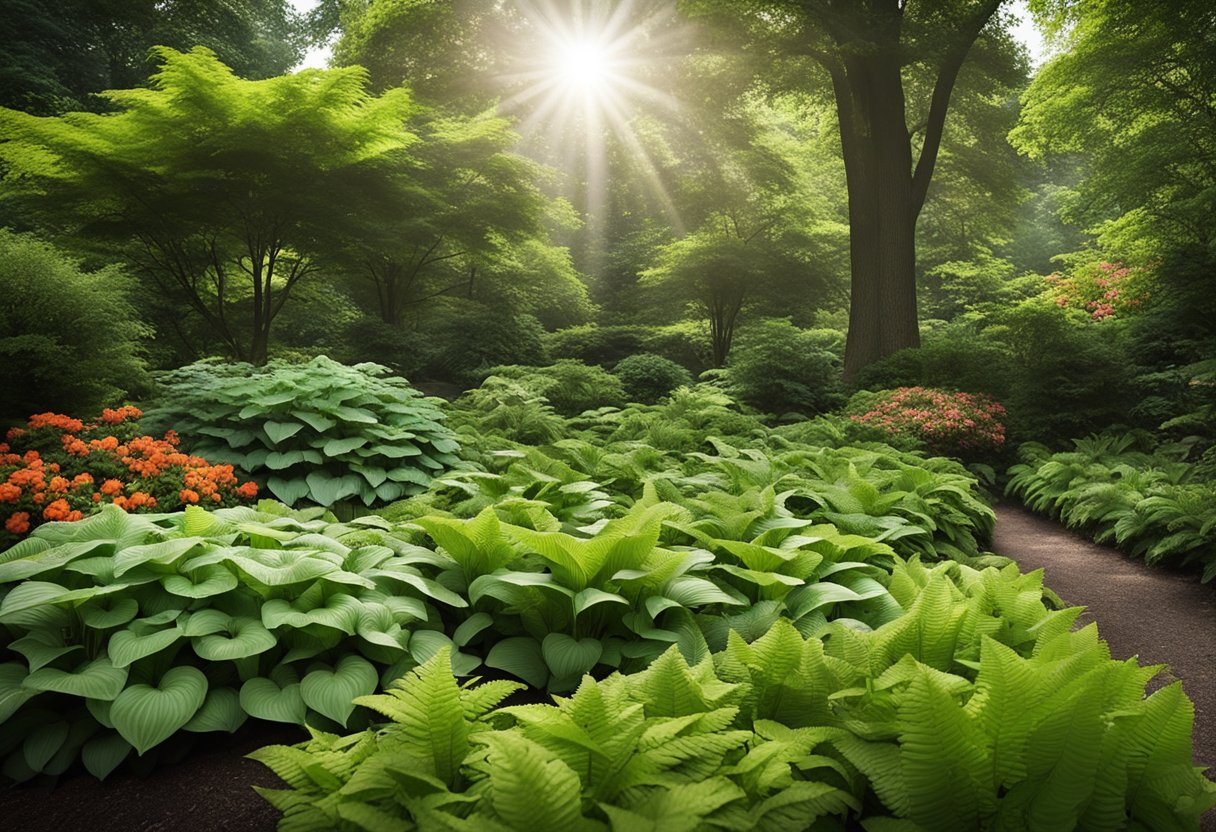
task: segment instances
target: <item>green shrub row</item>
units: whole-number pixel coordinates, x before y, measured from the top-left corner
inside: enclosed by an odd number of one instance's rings
[[[1114,544],[1149,563],[1168,561],[1201,567],[1203,583],[1216,578],[1216,484],[1199,478],[1202,469],[1180,459],[1185,447],[1153,449],[1146,434],[1105,434],[1074,441],[1074,450],[1056,453],[1037,443],[1027,443],[1019,448],[1020,463],[1010,468],[1007,492],[1018,497],[1031,509],[1059,519],[1092,535],[1096,542]]]

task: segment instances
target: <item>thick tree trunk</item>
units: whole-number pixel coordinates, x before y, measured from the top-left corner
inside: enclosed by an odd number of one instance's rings
[[[919,345],[916,292],[915,228],[917,212],[914,206],[911,140],[905,124],[905,106],[897,50],[884,48],[876,53],[846,60],[846,76],[837,91],[842,127],[842,145],[848,180],[850,220],[851,270],[850,320],[845,359],[845,378],[852,379],[866,365],[897,350]]]

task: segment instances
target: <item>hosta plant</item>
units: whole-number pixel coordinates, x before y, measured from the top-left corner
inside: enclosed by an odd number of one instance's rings
[[[32,415],[24,427],[10,429],[0,447],[0,547],[10,544],[46,521],[76,521],[111,504],[129,512],[166,511],[197,503],[218,509],[252,502],[258,491],[256,483],[240,481],[231,465],[213,464],[200,457],[181,452],[179,435],[170,428],[161,439],[143,434],[139,424],[141,411],[132,406],[104,410],[96,420],[86,421],[51,412]]]
[[[869,633],[834,624],[826,639],[804,637],[783,621],[750,642],[733,632],[724,651],[690,657],[673,645],[643,671],[596,680],[585,676],[573,694],[548,705],[500,705],[515,689],[510,683],[457,684],[442,653],[394,684],[387,694],[357,700],[390,720],[383,727],[346,737],[320,732],[296,747],[270,746],[252,755],[284,778],[286,789],[259,789],[283,814],[280,829],[576,829],[712,829],[735,830],[871,829],[1192,830],[1216,800],[1216,786],[1191,765],[1192,706],[1177,682],[1145,697],[1145,684],[1161,670],[1113,660],[1092,626],[1072,631],[1079,610],[1048,612],[1041,602],[1040,575],[943,565],[931,571],[912,563],[896,572],[903,589],[919,593],[906,614]]]
[[[455,464],[459,444],[443,423],[444,413],[401,378],[390,375],[388,369],[375,364],[343,365],[322,356],[302,365],[273,361],[263,367],[204,361],[167,373],[161,379],[164,393],[150,418],[175,426],[190,439],[191,452],[230,463],[258,478],[276,498],[290,505],[305,501],[327,507],[346,501],[358,501],[369,507],[422,491],[434,476]]]
[[[6,778],[24,780],[39,774],[61,774],[78,756],[91,773],[102,778],[131,754],[146,754],[178,732],[234,731],[248,718],[340,728],[353,717],[352,698],[376,690],[383,670],[393,678],[453,640],[425,627],[440,617],[436,607],[466,602],[425,576],[416,565],[433,557],[377,529],[375,518],[340,525],[317,509],[295,514],[274,503],[260,508],[221,509],[211,514],[194,506],[176,514],[128,514],[113,506],[76,523],[48,523],[0,556],[0,632],[6,636],[0,662],[0,766]]]

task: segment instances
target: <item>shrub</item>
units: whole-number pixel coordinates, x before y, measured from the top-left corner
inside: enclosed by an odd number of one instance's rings
[[[545,336],[546,347],[551,358],[572,358],[591,364],[611,366],[632,355],[640,353],[653,353],[669,359],[696,373],[709,368],[709,352],[708,337],[700,323],[685,322],[666,326],[622,325],[584,325],[558,330]]]
[[[1055,443],[1128,421],[1132,394],[1130,362],[1121,342],[1123,321],[1112,319],[1094,321],[1041,301],[1030,301],[1002,315],[1002,325],[992,329],[993,336],[1005,343],[1012,357],[1013,380],[1008,397],[1002,400],[1008,408],[1010,432],[1020,439],[1032,439]]]
[[[678,388],[691,385],[693,380],[687,370],[669,359],[650,353],[641,353],[624,358],[614,367],[613,372],[621,381],[627,398],[632,401],[651,405]]]
[[[203,361],[163,375],[163,394],[149,418],[180,427],[193,453],[231,463],[259,479],[279,499],[290,505],[304,500],[326,507],[357,498],[367,506],[423,491],[433,475],[454,464],[459,445],[451,431],[442,424],[444,413],[403,379],[390,376],[387,369],[377,364],[343,365],[321,356],[303,365],[273,361],[262,367]]]
[[[1004,407],[983,394],[957,393],[920,387],[912,387],[874,393],[860,393],[853,397],[846,411],[851,419],[863,425],[875,427],[893,436],[910,435],[922,442],[932,453],[971,459],[995,453],[1003,447],[1005,440]]]
[[[546,398],[518,381],[491,375],[479,387],[464,394],[452,405],[452,424],[467,431],[475,441],[478,436],[496,435],[512,441],[530,444],[546,444],[562,437],[565,431],[565,423],[554,411]]]
[[[0,534],[0,545],[7,545],[47,521],[77,521],[112,504],[128,512],[146,513],[156,509],[164,511],[200,503],[213,507],[228,507],[251,501],[257,493],[256,483],[239,483],[231,465],[211,465],[205,459],[178,451],[179,437],[171,429],[161,440],[141,434],[137,421],[142,413],[135,407],[104,410],[98,419],[87,423],[61,414],[45,413],[30,416],[26,428],[9,429],[6,443],[0,443],[0,519],[5,524]]]
[[[790,413],[815,414],[831,410],[843,404],[841,350],[844,342],[841,334],[829,331],[807,331],[795,326],[787,319],[771,319],[753,325],[744,330],[730,355],[725,374],[730,389],[737,398],[755,408],[776,415]]]
[[[569,359],[562,359],[549,366],[537,367],[514,365],[492,368],[491,375],[512,380],[539,396],[546,398],[558,414],[572,416],[591,409],[608,406],[622,406],[625,402],[625,390],[619,378],[600,367]]]
[[[121,399],[126,394],[142,391],[148,382],[142,357],[143,341],[151,335],[128,299],[128,278],[114,267],[88,273],[57,249],[34,238],[0,229],[0,336],[0,420],[17,420],[35,411],[92,412]]]
[[[953,324],[927,337],[920,347],[901,350],[877,361],[861,370],[854,382],[855,389],[872,390],[919,386],[976,393],[985,393],[1002,402],[1008,398],[1016,374],[1009,348],[1001,342],[976,332],[974,328],[965,324]]]
[[[546,362],[543,340],[544,331],[539,321],[531,315],[504,313],[503,309],[461,299],[445,298],[443,303],[429,309],[419,328],[425,361],[423,373],[430,378],[451,381],[468,386],[476,385],[492,367],[511,364],[540,365]]]

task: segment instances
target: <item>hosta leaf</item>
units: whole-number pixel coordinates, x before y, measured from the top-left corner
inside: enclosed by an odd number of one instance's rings
[[[341,659],[333,670],[320,668],[310,671],[301,682],[301,694],[305,704],[327,717],[345,726],[354,708],[353,700],[357,697],[373,693],[378,685],[378,675],[374,667],[366,660],[356,655],[347,655]]]
[[[59,720],[40,724],[29,733],[22,744],[22,753],[29,768],[36,772],[41,772],[64,744],[70,732],[70,725],[67,721]]]
[[[488,613],[478,612],[471,616],[457,627],[453,634],[453,643],[459,647],[463,647],[480,632],[493,625],[493,618]]]
[[[318,433],[324,433],[337,424],[336,421],[322,414],[311,411],[299,410],[293,410],[290,414],[294,417],[307,424]]]
[[[277,639],[263,625],[258,619],[247,617],[233,617],[228,621],[225,632],[210,634],[196,638],[192,641],[194,650],[201,658],[211,661],[223,661],[241,659],[260,654],[277,646]]]
[[[356,436],[358,437],[336,438],[328,439],[320,448],[326,457],[336,457],[350,452],[367,444],[369,440],[367,436]]]
[[[27,635],[10,643],[8,648],[19,653],[26,657],[31,673],[65,655],[83,649],[82,644],[65,644],[62,631],[36,630]]]
[[[573,600],[574,610],[576,615],[593,606],[603,603],[615,603],[628,605],[628,600],[619,595],[594,588],[588,588],[577,593]]]
[[[22,684],[28,675],[27,668],[18,662],[0,664],[0,725],[15,713],[22,704],[38,694],[39,690]]]
[[[253,678],[245,682],[240,689],[239,696],[240,706],[251,716],[258,719],[304,725],[307,709],[302,697],[299,683],[289,683],[281,687],[274,681],[268,678]]]
[[[542,642],[542,652],[546,663],[553,675],[560,678],[577,677],[590,672],[599,660],[603,650],[601,642],[597,639],[587,638],[577,640],[563,633],[549,633]]]
[[[136,661],[164,650],[183,636],[177,626],[143,635],[138,634],[130,629],[114,632],[107,645],[107,653],[115,668],[124,668]]]
[[[161,584],[169,592],[180,597],[199,599],[223,594],[236,588],[240,580],[227,569],[220,565],[201,566],[188,575],[172,575],[162,579]]]
[[[141,755],[166,739],[187,724],[203,705],[208,689],[207,679],[202,672],[194,667],[180,666],[169,669],[157,685],[138,684],[127,688],[114,700],[110,715],[116,729]]]
[[[82,761],[87,771],[99,780],[103,780],[126,759],[133,747],[115,731],[108,731],[88,740],[81,749]]]
[[[125,667],[115,667],[108,657],[103,656],[78,666],[71,671],[45,667],[29,675],[21,684],[30,690],[51,691],[106,701],[115,699],[123,689],[129,673]]]
[[[349,474],[338,478],[319,471],[313,471],[307,475],[306,480],[308,485],[310,498],[320,506],[330,506],[339,501],[358,494],[362,484],[362,478],[354,474]]]
[[[241,706],[238,692],[231,688],[210,688],[202,706],[194,716],[183,726],[183,730],[193,732],[220,732],[233,733],[243,725],[247,718],[247,714]]]
[[[110,629],[130,622],[137,614],[139,610],[139,604],[134,598],[126,598],[102,599],[94,600],[82,605],[78,609],[78,613],[85,624],[91,628],[98,630]]]
[[[309,495],[309,485],[303,477],[284,478],[273,474],[267,481],[267,487],[279,500],[288,505],[293,505]]]
[[[269,420],[262,424],[263,429],[273,445],[277,445],[295,435],[305,426],[298,422],[288,422]]]
[[[550,674],[540,643],[531,637],[511,637],[498,642],[491,649],[485,660],[486,665],[507,672],[528,683],[531,687],[539,689],[544,687],[548,680]]]

